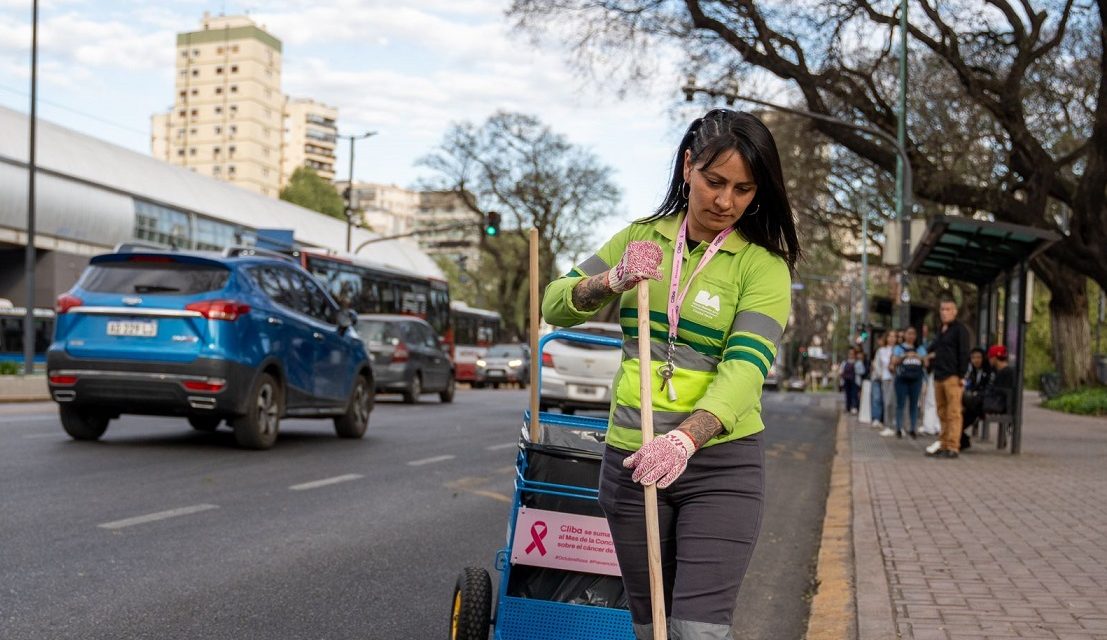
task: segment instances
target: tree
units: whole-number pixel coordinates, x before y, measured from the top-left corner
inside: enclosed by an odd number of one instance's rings
[[[912,82],[908,86],[907,145],[920,206],[925,211],[955,212],[1059,231],[1064,238],[1031,265],[1051,292],[1052,333],[1062,377],[1069,387],[1087,381],[1091,368],[1084,275],[1107,287],[1107,193],[1107,97],[1104,19],[1107,2],[1078,4],[1071,0],[1047,0],[1034,7],[1026,0],[971,0],[954,4],[919,0],[908,17]],[[787,82],[805,109],[894,133],[898,122],[895,33],[899,20],[894,3],[874,3],[870,0],[817,0],[802,10],[749,0],[624,0],[620,2],[515,0],[510,12],[522,27],[538,30],[551,20],[578,27],[567,31],[583,65],[618,58],[625,82],[644,77],[659,63],[645,52],[660,43],[685,51],[685,65],[722,89],[758,70]],[[820,121],[812,126],[868,166],[857,169],[894,176],[896,159],[893,149],[853,130]],[[834,194],[848,193],[859,182],[846,178],[845,187]]]
[[[312,169],[306,167],[298,167],[294,171],[288,183],[280,192],[281,199],[341,220],[346,220],[344,201],[333,185],[322,178]]]
[[[497,112],[481,125],[462,123],[451,125],[438,148],[418,162],[437,173],[435,188],[455,192],[473,214],[473,225],[482,229],[487,211],[500,212],[504,225],[493,239],[481,232],[482,263],[477,276],[493,284],[489,304],[502,314],[508,332],[525,335],[528,284],[528,229],[537,228],[540,234],[540,288],[544,288],[554,275],[555,259],[576,254],[580,246],[596,243],[591,231],[599,220],[611,215],[621,198],[620,190],[611,181],[611,169],[601,164],[593,153],[573,144],[531,115]]]

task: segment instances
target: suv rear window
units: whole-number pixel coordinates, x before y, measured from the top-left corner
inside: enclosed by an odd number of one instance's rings
[[[91,265],[81,279],[79,286],[88,291],[106,293],[188,295],[218,290],[225,287],[231,272],[226,268],[213,265],[166,262],[110,262]]]

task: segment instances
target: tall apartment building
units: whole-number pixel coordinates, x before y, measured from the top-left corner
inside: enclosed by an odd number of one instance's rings
[[[336,108],[305,98],[295,98],[287,97],[285,103],[283,113],[283,136],[282,143],[280,184],[282,188],[286,185],[295,169],[301,166],[312,168],[321,177],[329,182],[335,179],[335,156],[337,129],[336,122],[338,113]]]
[[[280,89],[282,43],[246,16],[214,16],[204,13],[200,30],[177,34],[175,98],[171,111],[152,116],[152,150],[154,157],[189,168],[201,174],[228,181],[262,194],[277,197],[281,183],[282,169],[281,164],[284,99]]]

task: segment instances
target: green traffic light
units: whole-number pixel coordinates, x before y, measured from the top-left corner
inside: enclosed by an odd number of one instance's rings
[[[499,230],[495,227],[490,225],[486,227],[486,235],[490,236],[494,236],[497,235],[498,231]]]

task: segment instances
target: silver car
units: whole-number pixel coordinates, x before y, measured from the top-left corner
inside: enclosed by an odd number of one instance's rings
[[[540,396],[540,410],[546,410],[556,407],[566,414],[573,414],[577,409],[594,410],[607,410],[610,404],[612,382],[620,366],[622,355],[621,350],[610,347],[554,340],[547,344],[542,355],[542,372]],[[621,325],[612,323],[587,322],[567,330],[623,340]]]
[[[490,385],[497,389],[502,384],[516,383],[521,388],[525,388],[529,381],[530,362],[529,349],[525,344],[496,344],[488,348],[483,356],[476,360],[475,378],[473,382],[473,387],[480,388]]]

